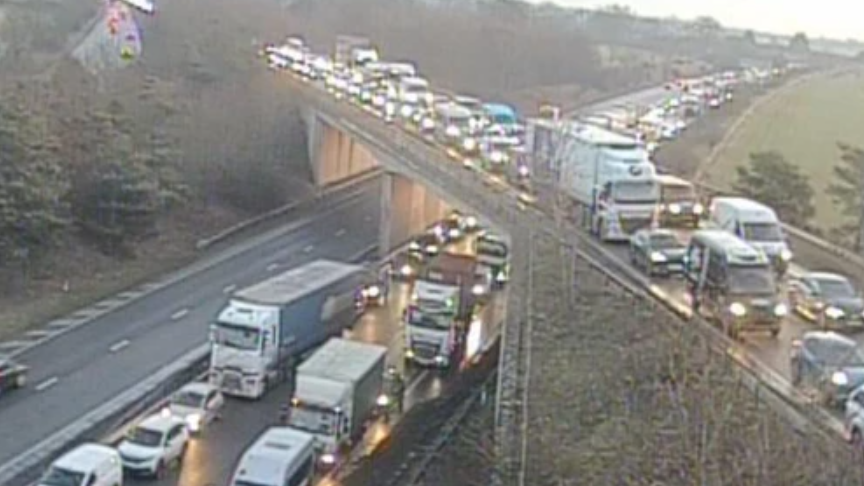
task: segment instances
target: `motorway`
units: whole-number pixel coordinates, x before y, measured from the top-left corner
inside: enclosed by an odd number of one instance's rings
[[[228,484],[235,465],[245,448],[267,427],[276,424],[280,406],[288,401],[291,392],[287,384],[272,390],[259,402],[228,398],[223,420],[193,440],[181,467],[162,480],[155,482],[144,479],[132,479],[125,484],[137,485],[152,484],[158,486],[204,486]],[[421,403],[448,393],[458,374],[411,367],[405,371],[403,359],[404,347],[404,327],[402,323],[402,313],[409,300],[410,284],[397,284],[391,286],[391,293],[386,306],[370,310],[345,337],[387,346],[389,350],[388,361],[404,371],[407,381],[405,411]],[[484,328],[483,333],[487,340],[504,316],[506,295],[499,293],[484,309],[481,315]],[[354,451],[355,455],[367,453],[389,433],[388,427],[380,423],[370,428],[365,441]],[[468,332],[468,356],[476,356],[481,339],[475,338],[482,330],[474,328]]]
[[[364,185],[327,210],[314,212],[294,227],[273,231],[254,244],[202,271],[133,302],[128,305],[23,353],[17,359],[31,367],[30,386],[3,398],[0,405],[0,463],[6,463],[89,411],[104,403],[190,350],[206,342],[209,324],[233,287],[247,285],[260,280],[266,275],[322,257],[349,258],[376,243],[379,237],[380,182],[376,180]]]
[[[760,378],[788,397],[799,400],[803,395],[794,392],[789,380],[788,352],[792,341],[815,327],[794,314],[786,318],[780,335],[776,338],[745,333],[743,342],[732,344],[727,350],[732,357],[750,369],[758,369]],[[689,306],[686,301],[682,282],[673,280],[652,280],[642,277],[638,282],[660,300],[665,301],[685,316],[689,314]],[[338,111],[351,131],[362,126],[361,133],[368,137],[378,137],[385,133],[401,131],[398,126],[385,124],[382,120],[371,121],[367,110],[348,108],[352,114],[342,110]],[[577,110],[580,115],[623,104],[652,103],[660,102],[671,93],[662,88],[654,88],[612,100],[606,101],[585,109]],[[440,154],[440,162],[448,166],[435,170],[458,178],[456,166],[445,161],[450,157],[441,145],[431,140],[420,138],[416,149],[412,146],[411,150],[423,155],[422,145],[435,147]],[[514,188],[500,187],[500,178],[481,172],[476,175],[485,185],[495,187],[501,201],[519,197],[520,191]],[[613,259],[619,267],[629,267],[626,245],[599,245],[606,257]],[[796,262],[797,273],[823,268],[806,268],[813,263],[810,259]],[[851,335],[860,344],[864,344],[864,335]],[[842,424],[835,420],[830,426],[838,431]],[[831,410],[835,418],[839,415],[836,410]],[[350,102],[342,101],[342,105],[350,106]],[[803,258],[816,255],[804,253]],[[400,151],[406,142],[398,144]],[[495,184],[491,183],[490,179],[496,179]],[[535,208],[541,210],[542,204]],[[412,130],[405,130],[408,135]]]

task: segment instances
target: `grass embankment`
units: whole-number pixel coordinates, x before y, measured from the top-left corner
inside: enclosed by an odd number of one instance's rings
[[[864,73],[858,73],[813,78],[783,92],[761,104],[731,134],[706,174],[706,182],[719,187],[729,187],[735,178],[735,168],[747,163],[750,152],[778,151],[797,166],[811,180],[815,193],[816,216],[813,221],[814,226],[827,231],[840,225],[839,215],[826,191],[833,178],[833,168],[839,160],[838,141],[857,146],[864,146],[864,85]]]

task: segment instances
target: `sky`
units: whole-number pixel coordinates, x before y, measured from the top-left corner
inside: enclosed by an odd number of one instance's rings
[[[864,25],[861,21],[864,16],[864,1],[859,0],[610,0],[550,0],[555,3],[563,6],[593,8],[614,3],[630,6],[638,14],[663,17],[673,15],[683,19],[690,19],[703,15],[714,17],[728,27],[750,28],[755,30],[782,34],[793,34],[799,31],[805,32],[812,37],[827,37],[840,40],[851,38],[864,40]],[[528,0],[534,3],[543,3],[544,0]]]

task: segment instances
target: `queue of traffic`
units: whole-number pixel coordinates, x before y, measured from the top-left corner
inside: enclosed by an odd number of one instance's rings
[[[382,267],[320,259],[233,291],[214,319],[209,338],[211,343],[210,364],[206,380],[189,383],[173,394],[163,406],[133,423],[116,447],[92,443],[83,444],[55,460],[40,480],[39,486],[122,485],[124,476],[161,479],[182,463],[192,442],[222,419],[227,396],[257,400],[285,381],[292,392],[284,397],[283,412],[239,457],[230,483],[237,486],[299,484],[332,473],[347,462],[353,449],[377,422],[389,423],[402,415],[406,380],[398,363],[388,362],[388,347],[349,338],[352,327],[371,308],[387,305],[392,281],[410,285],[412,297],[398,326],[403,327],[402,356],[407,364],[434,369],[454,367],[477,350],[466,350],[466,334],[491,296],[506,284],[509,260],[507,243],[482,228],[477,219],[454,211],[413,240]]]
[[[532,180],[543,172],[572,204],[570,214],[603,242],[627,244],[630,261],[650,277],[682,276],[691,310],[717,325],[736,340],[753,331],[777,337],[792,312],[816,325],[792,341],[788,362],[792,383],[826,404],[845,404],[848,417],[844,422],[850,439],[861,439],[864,425],[864,352],[856,341],[839,333],[864,329],[864,298],[845,275],[800,269],[795,263],[776,211],[756,201],[737,197],[716,197],[704,200],[692,183],[659,171],[651,156],[663,143],[682,134],[696,117],[734,101],[735,86],[742,82],[759,82],[782,73],[734,72],[668,83],[664,100],[647,107],[618,106],[574,120],[563,117],[556,107],[544,107],[536,118],[522,119],[509,107],[499,120],[496,110],[471,97],[438,93],[411,63],[383,63],[369,41],[362,41],[363,51],[374,50],[374,60],[350,54],[327,64],[318,74],[309,75],[308,59],[319,58],[293,37],[299,60],[282,64],[272,50],[264,50],[272,67],[284,67],[306,81],[324,79],[323,88],[337,98],[352,103],[389,123],[398,124],[465,166],[520,191],[521,202],[536,202]]]

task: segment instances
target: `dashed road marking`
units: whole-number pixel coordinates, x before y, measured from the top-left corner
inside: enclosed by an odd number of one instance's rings
[[[272,263],[265,269],[269,272],[270,272],[274,271],[280,267],[279,263]]]
[[[171,320],[176,320],[174,321],[181,319],[186,316],[189,312],[189,309],[181,309],[171,315]]]
[[[110,353],[115,353],[129,346],[130,345],[130,341],[128,339],[124,339],[112,345],[109,349]]]
[[[346,234],[346,230],[344,228],[336,231],[335,234],[336,237],[340,237]]]
[[[48,336],[52,334],[52,331],[43,329],[35,330],[28,331],[25,335],[29,338],[36,339],[40,339]]]
[[[223,293],[225,294],[229,294],[236,290],[237,286],[236,284],[231,284],[233,285],[229,285],[223,288]]]
[[[43,381],[34,387],[36,391],[41,392],[46,390],[56,385],[59,380],[56,376]]]
[[[364,221],[366,222],[370,222],[372,221],[372,217],[367,215],[367,216],[364,217]]]
[[[304,253],[311,253],[314,249],[315,248],[314,245],[307,245],[303,250]]]
[[[10,341],[0,342],[0,351],[7,351],[16,349],[24,346],[28,343],[18,340]]]

